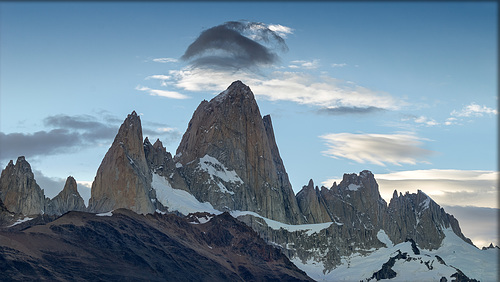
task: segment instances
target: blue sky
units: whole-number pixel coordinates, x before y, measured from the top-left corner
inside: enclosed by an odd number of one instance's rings
[[[173,155],[196,106],[204,99],[209,100],[237,78],[248,84],[255,94],[262,114],[271,114],[278,145],[295,193],[312,178],[317,185],[329,185],[346,173],[358,173],[365,169],[372,170],[379,182],[382,195],[388,200],[393,190],[414,192],[420,188],[443,206],[471,206],[497,208],[497,104],[497,2],[468,3],[462,2],[388,2],[374,3],[320,2],[230,3],[132,2],[84,3],[58,2],[1,2],[0,7],[0,117],[1,147],[0,160],[2,165],[22,154],[26,156],[48,196],[53,197],[61,189],[65,178],[71,174],[82,184],[91,182],[104,155],[125,116],[134,110],[141,114],[145,135],[153,139],[160,138]],[[179,59],[203,31],[230,21],[241,21],[245,23],[259,22],[283,38],[288,51],[275,41],[260,42],[280,59],[273,62],[233,71],[194,68],[194,60]]]

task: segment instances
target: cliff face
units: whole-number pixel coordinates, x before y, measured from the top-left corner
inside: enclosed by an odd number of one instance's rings
[[[266,217],[288,223],[301,223],[302,219],[290,184],[275,142],[271,122],[269,117],[262,118],[253,94],[249,87],[237,80],[224,91],[209,102],[203,101],[196,110],[181,141],[174,159],[178,167],[182,166],[181,171],[188,185],[189,189],[198,200],[210,202],[214,207],[223,210],[247,210],[256,212]]]
[[[150,171],[159,175],[167,179],[168,182],[176,189],[180,189],[189,192],[189,189],[184,178],[180,174],[173,160],[171,153],[166,150],[162,143],[159,139],[152,145],[147,137],[144,141],[144,150],[147,163]]]
[[[470,240],[463,235],[459,226],[458,222],[452,215],[448,214],[436,203],[422,191],[418,190],[416,194],[405,193],[404,195],[395,191],[388,207],[388,221],[384,228],[392,240],[396,242],[400,242],[410,238],[414,240],[420,247],[428,249],[435,249],[439,248],[444,237],[443,229],[451,227],[455,234],[468,243],[473,244]]]
[[[121,126],[111,146],[102,161],[92,185],[91,196],[89,203],[89,211],[94,212],[105,212],[120,208],[127,208],[139,213],[153,213],[156,208],[155,204],[150,200],[155,198],[154,190],[151,187],[151,174],[148,167],[143,146],[142,129],[140,118],[135,112],[130,113]]]
[[[26,158],[22,156],[17,159],[15,166],[11,160],[0,176],[0,198],[8,210],[12,212],[27,215],[43,214],[45,210],[45,206],[46,200],[43,191],[36,182],[30,164],[24,159]]]
[[[46,208],[45,212],[48,214],[61,215],[69,211],[85,211],[86,209],[83,198],[82,198],[77,189],[77,184],[75,179],[71,176],[67,178],[64,188],[57,196],[47,202]]]

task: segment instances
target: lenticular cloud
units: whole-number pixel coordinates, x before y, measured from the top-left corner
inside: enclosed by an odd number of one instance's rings
[[[289,50],[283,38],[287,33],[291,33],[291,29],[283,26],[278,29],[273,25],[267,25],[262,23],[239,21],[231,21],[208,29],[202,32],[198,38],[188,47],[181,59],[189,61],[192,66],[204,68],[245,69],[275,64],[279,58],[275,50],[284,51]]]

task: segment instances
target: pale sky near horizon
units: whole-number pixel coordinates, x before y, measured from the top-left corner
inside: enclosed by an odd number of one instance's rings
[[[497,61],[498,3],[493,2],[353,2],[254,2],[190,2],[103,2],[0,2],[0,164],[3,169],[10,160],[25,155],[46,195],[53,198],[61,189],[66,177],[72,175],[80,183],[79,190],[88,197],[91,193],[82,185],[91,183],[102,159],[125,117],[135,109],[141,116],[145,137],[161,140],[173,155],[193,113],[203,99],[209,100],[236,80],[242,80],[255,94],[262,115],[271,114],[278,146],[295,193],[312,178],[316,185],[329,187],[345,173],[357,173],[366,169],[374,173],[383,196],[388,202],[395,188],[400,192],[422,190],[443,206],[478,208],[478,218],[466,222],[498,221],[495,214],[498,208],[497,125],[498,116]],[[469,235],[478,246],[499,241],[495,226],[490,226],[488,235]]]

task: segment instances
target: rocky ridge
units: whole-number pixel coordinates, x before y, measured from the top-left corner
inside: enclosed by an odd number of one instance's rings
[[[141,215],[125,209],[119,209],[110,213],[96,214],[77,212],[70,212],[49,223],[38,225],[31,225],[27,221],[21,231],[0,231],[0,269],[2,279],[20,281],[45,279],[55,281],[145,280],[150,281],[313,281],[293,264],[277,249],[267,244],[255,234],[253,230],[226,213],[217,216],[200,214],[193,214],[188,217],[156,214]],[[199,218],[205,219],[201,225]]]
[[[368,171],[363,171],[358,174],[344,174],[343,179],[337,186],[335,182],[330,189],[323,187],[315,187],[312,179],[296,196],[302,214],[309,223],[332,223],[327,227],[317,232],[311,233],[304,230],[292,231],[270,228],[266,222],[252,216],[241,217],[240,219],[250,225],[262,236],[281,248],[290,258],[305,262],[311,260],[324,265],[326,271],[330,271],[342,263],[342,258],[350,256],[355,253],[369,254],[371,249],[376,249],[386,246],[379,238],[382,231],[393,244],[399,244],[408,240],[414,241],[419,247],[431,250],[439,248],[445,236],[445,229],[451,228],[456,235],[468,244],[472,245],[471,241],[462,234],[457,220],[452,216],[448,214],[431,199],[421,191],[415,194],[395,195],[388,205],[380,196],[378,186],[373,174]]]

